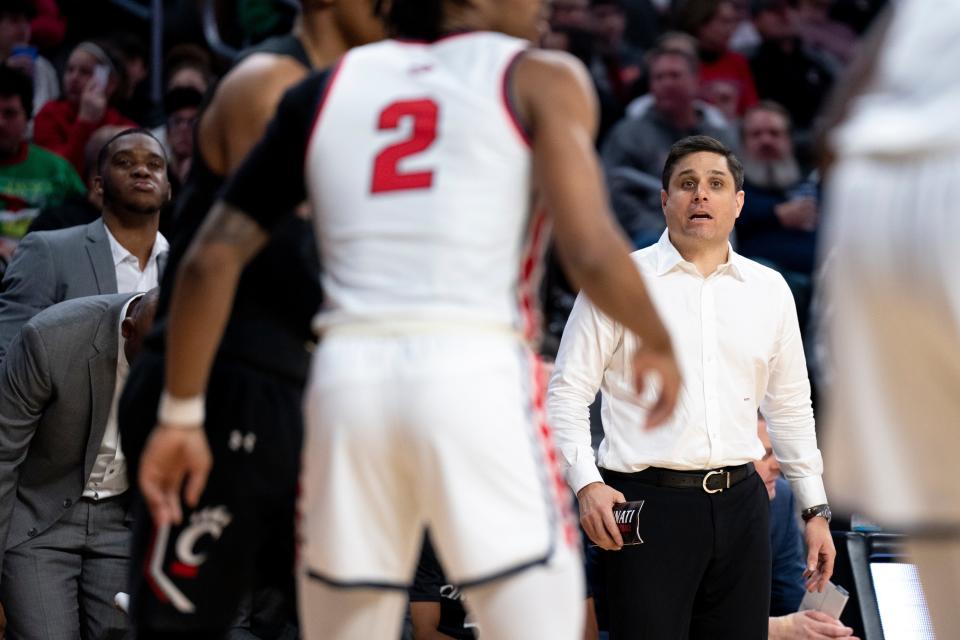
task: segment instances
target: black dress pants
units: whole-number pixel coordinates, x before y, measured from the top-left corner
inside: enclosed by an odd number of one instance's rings
[[[262,611],[253,611],[250,627],[279,630],[296,623],[295,598],[295,508],[302,434],[302,385],[221,354],[214,365],[207,393],[205,429],[214,463],[198,505],[193,510],[184,506],[183,523],[158,531],[141,499],[136,506],[131,583],[131,612],[139,640],[168,637],[220,639],[235,622],[243,598],[253,590],[255,603],[268,603],[278,596],[283,605],[270,620],[261,620]],[[155,418],[163,380],[163,360],[160,354],[145,349],[133,366],[119,405],[119,422],[131,477],[136,479],[139,460]],[[278,637],[279,632],[265,631],[261,637]]]
[[[722,493],[709,494],[701,489],[657,487],[650,475],[602,471],[605,482],[623,493],[628,501],[644,500],[639,529],[643,544],[600,553],[606,578],[610,639],[617,640],[763,640],[767,639],[771,575],[768,493],[756,472]]]

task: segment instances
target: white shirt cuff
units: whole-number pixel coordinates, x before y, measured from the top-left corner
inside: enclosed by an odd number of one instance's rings
[[[801,511],[814,506],[828,503],[822,477],[818,475],[795,479],[790,480],[791,487],[794,493],[797,505]]]
[[[565,473],[568,484],[576,495],[585,485],[595,482],[604,482],[596,465],[591,462],[569,467]]]

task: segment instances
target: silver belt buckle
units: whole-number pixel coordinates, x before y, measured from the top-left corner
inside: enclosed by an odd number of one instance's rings
[[[715,470],[707,473],[704,477],[702,483],[702,487],[705,492],[709,494],[720,493],[726,488],[729,488],[730,482],[730,477],[729,472],[722,470]],[[721,475],[726,473],[727,477],[726,487],[722,487],[714,490],[709,489],[707,485],[709,478],[714,475]]]

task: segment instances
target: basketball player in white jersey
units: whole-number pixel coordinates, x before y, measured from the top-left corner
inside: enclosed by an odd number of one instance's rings
[[[960,3],[904,1],[890,4],[890,20],[875,50],[867,46],[863,60],[873,67],[861,75],[860,93],[847,103],[847,116],[829,140],[838,160],[829,180],[828,204],[829,224],[824,279],[830,351],[834,365],[825,446],[827,474],[837,504],[910,535],[909,551],[918,568],[938,638],[956,638],[960,632],[960,485],[955,474],[960,453],[960,279],[956,268],[960,234],[956,195],[960,173]]]
[[[262,246],[287,207],[307,197],[313,208],[323,264],[324,305],[315,322],[324,339],[315,355],[306,403],[307,422],[301,504],[300,592],[302,628],[306,638],[396,638],[425,526],[451,580],[463,589],[486,639],[580,638],[582,622],[583,579],[577,539],[543,415],[543,377],[524,339],[532,327],[532,275],[545,222],[528,210],[536,191],[555,225],[558,247],[572,277],[600,308],[640,336],[642,345],[635,357],[636,386],[656,377],[660,390],[649,423],[656,426],[672,413],[680,378],[670,342],[609,212],[593,147],[597,105],[585,70],[569,56],[526,49],[541,20],[541,0],[393,0],[384,15],[396,38],[347,53],[331,72],[313,75],[286,94],[266,135],[239,169],[182,263],[171,307],[165,390],[158,422],[141,463],[140,486],[158,524],[179,521],[182,483],[188,504],[194,504],[203,488],[209,453],[201,425],[205,384],[239,271]]]

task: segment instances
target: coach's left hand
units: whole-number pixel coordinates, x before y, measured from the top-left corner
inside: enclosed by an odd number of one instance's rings
[[[804,536],[807,550],[806,568],[803,575],[806,580],[806,587],[808,591],[815,591],[822,592],[833,573],[836,551],[827,520],[821,517],[813,517],[806,523]]]
[[[203,428],[199,425],[193,428],[166,427],[159,423],[151,434],[141,460],[139,475],[139,484],[156,526],[181,523],[182,517],[180,498],[182,490],[188,507],[196,507],[204,487],[212,464],[212,458]]]

